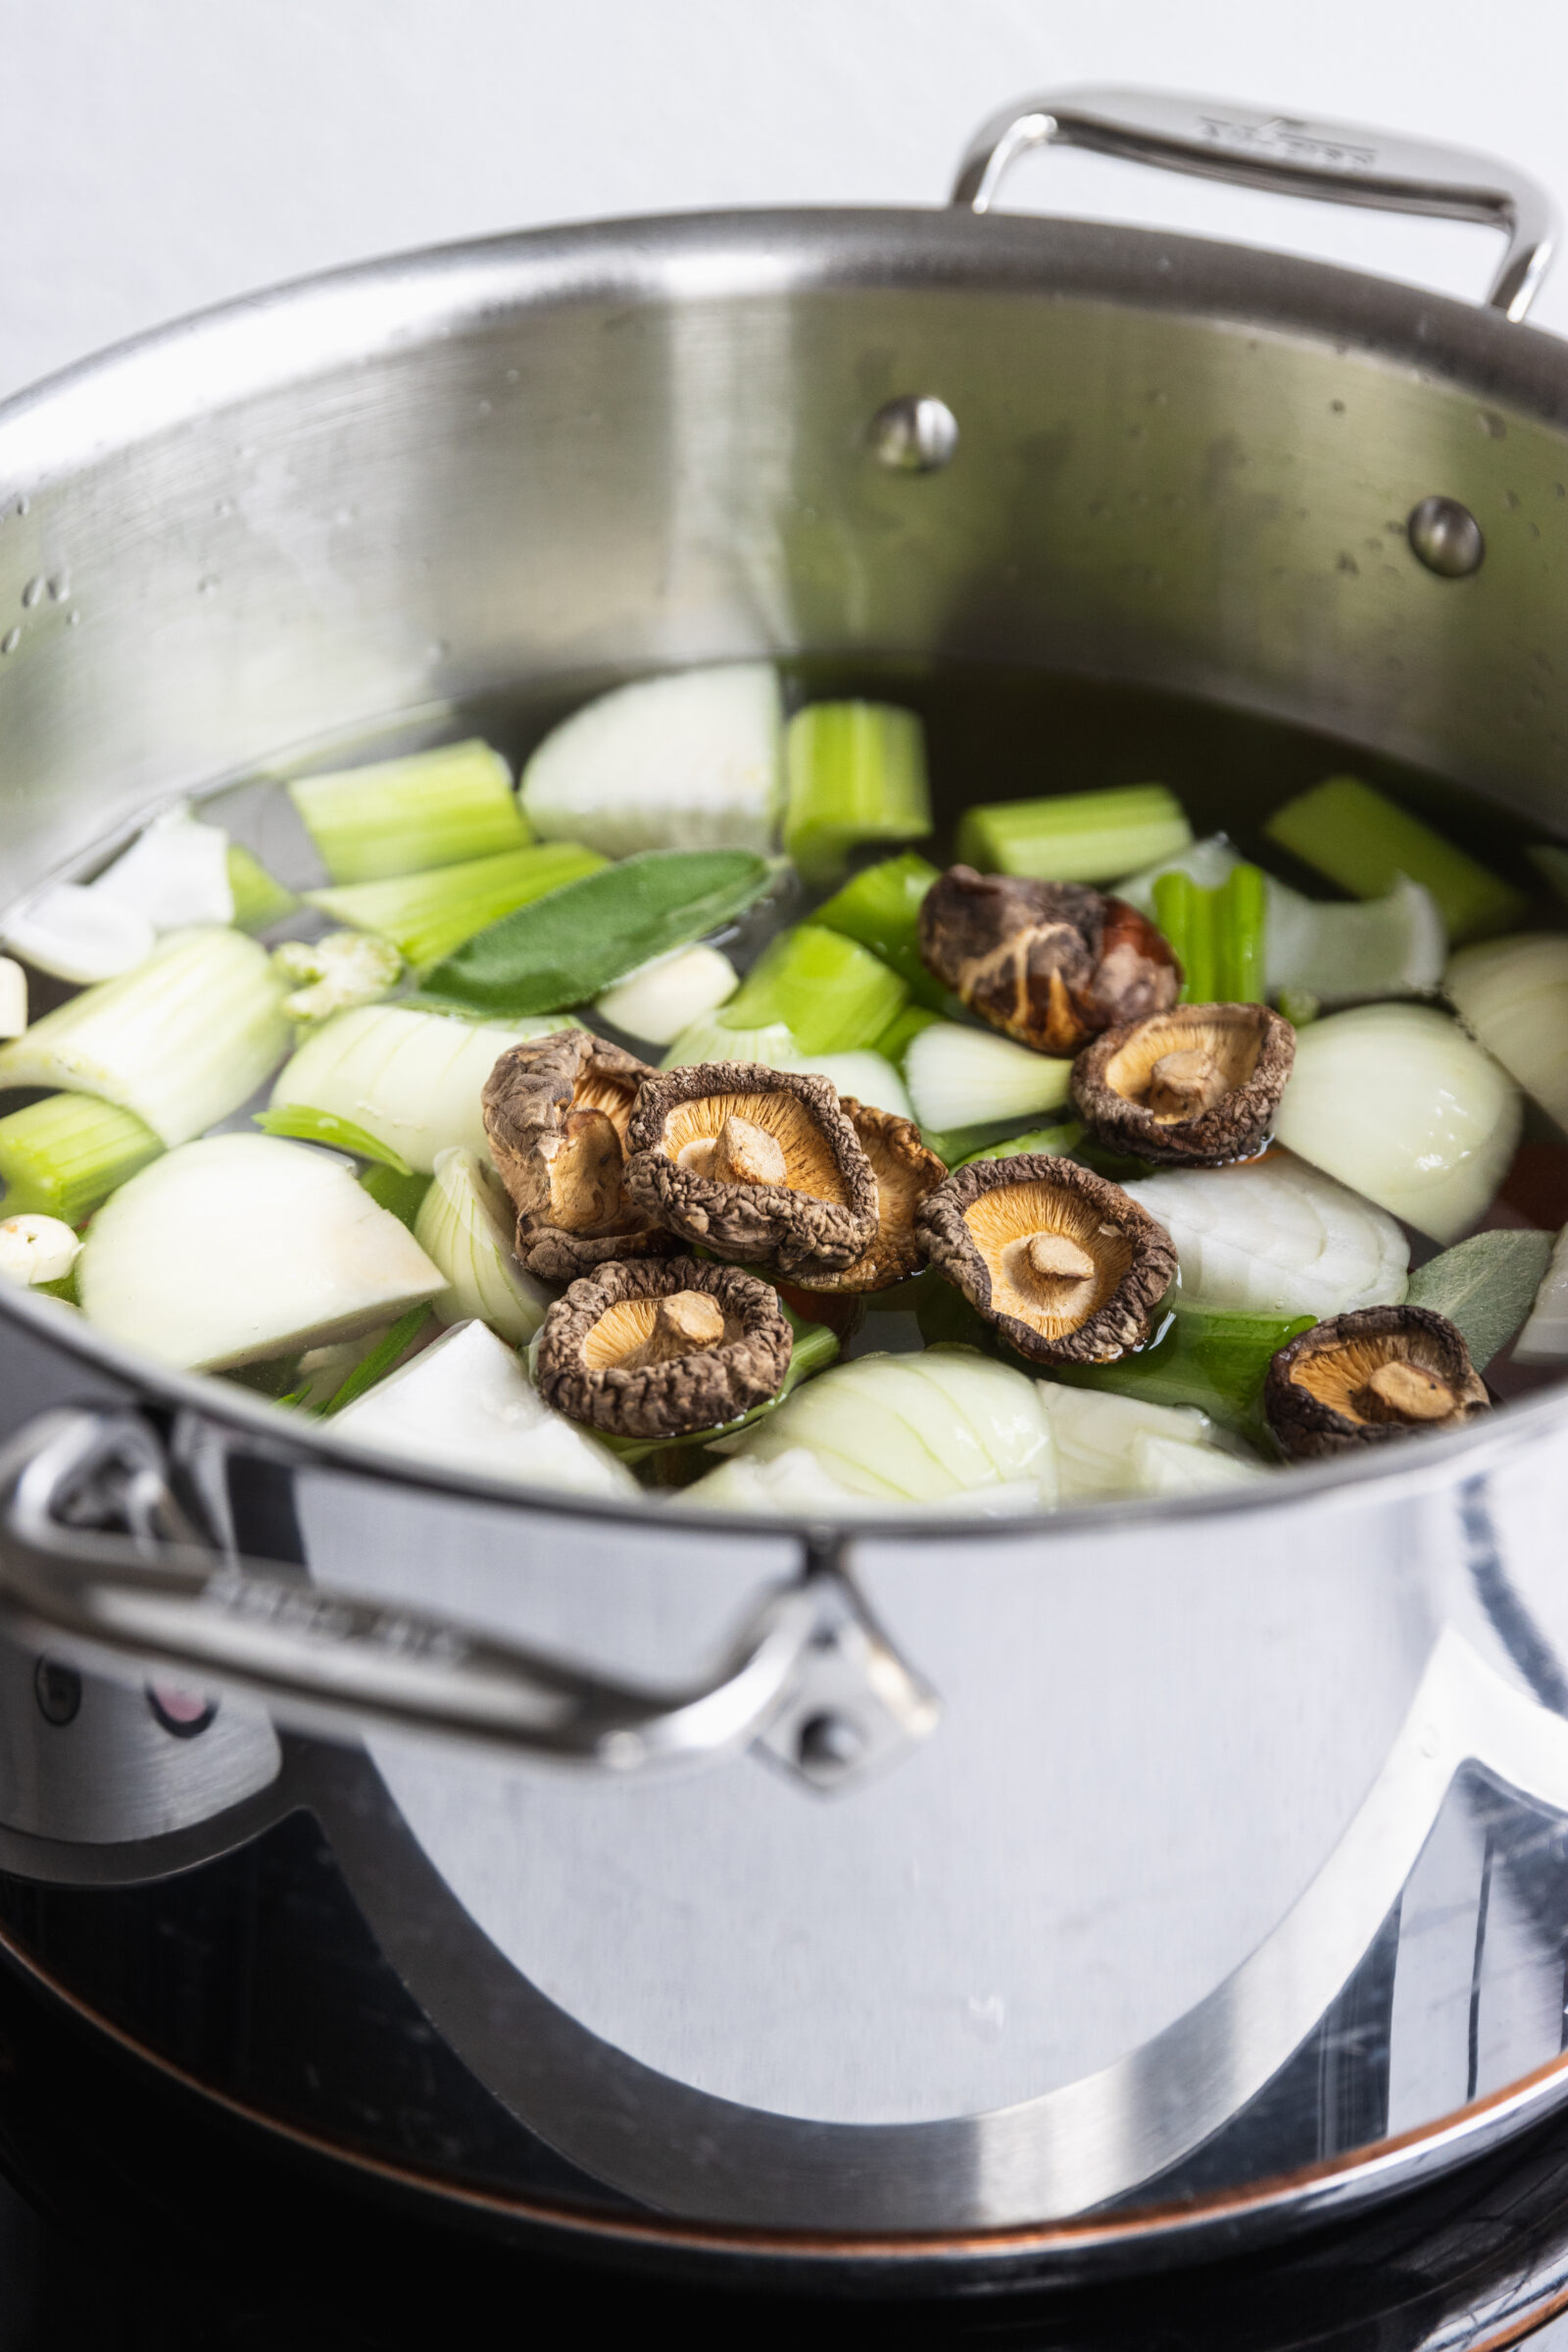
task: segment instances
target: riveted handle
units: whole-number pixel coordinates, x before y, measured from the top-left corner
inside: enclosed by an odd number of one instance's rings
[[[1505,232],[1509,245],[1486,300],[1511,320],[1522,321],[1550,263],[1558,233],[1558,208],[1541,184],[1513,167],[1457,147],[1415,141],[1386,131],[1255,111],[1215,100],[1128,89],[1085,89],[1034,97],[1004,109],[982,126],[963,159],[951,198],[953,206],[988,212],[1013,160],[1032,147],[1051,144],[1078,147],[1124,160],[1269,191],[1380,210],[1481,222]]]

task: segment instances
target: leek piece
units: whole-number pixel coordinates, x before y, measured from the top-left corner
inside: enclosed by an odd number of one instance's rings
[[[839,932],[871,950],[900,975],[915,1002],[938,1012],[952,1012],[956,1001],[920,958],[918,939],[920,909],[927,892],[938,878],[938,869],[918,854],[910,853],[882,861],[859,872],[812,913],[812,923]]]
[[[0,1048],[0,1086],[53,1087],[93,1094],[134,1111],[167,1146],[180,1145],[232,1113],[288,1052],[291,1034],[281,1008],[282,988],[264,948],[230,928],[205,928],[171,936],[142,967],[87,991],[32,1024],[24,1035]]]
[[[270,1099],[273,1109],[305,1104],[347,1121],[396,1153],[410,1169],[429,1176],[438,1152],[460,1145],[483,1155],[488,1151],[479,1102],[483,1086],[501,1054],[519,1040],[546,1035],[572,1023],[550,1019],[481,1025],[444,1013],[392,1004],[358,1008],[334,1016],[307,1038],[279,1074]]]
[[[4,1180],[6,1212],[39,1211],[76,1226],[100,1201],[162,1152],[161,1140],[132,1112],[89,1095],[62,1092],[0,1118],[0,1179]]]
[[[225,862],[233,906],[232,922],[248,933],[260,933],[296,911],[299,902],[295,894],[278,881],[251,852],[239,844],[229,842]]]
[[[389,993],[403,972],[402,956],[390,941],[375,935],[351,931],[336,931],[311,942],[286,941],[272,952],[273,967],[292,989],[282,1007],[291,1020],[302,1025],[327,1018],[336,1011],[378,1001]]]
[[[48,1214],[10,1214],[0,1221],[0,1277],[29,1288],[53,1289],[68,1282],[83,1245],[68,1223]]]
[[[431,1308],[427,1301],[412,1308],[371,1343],[318,1409],[322,1418],[334,1416],[370,1390],[392,1371],[431,1319]]]
[[[1182,1003],[1265,1003],[1265,879],[1259,868],[1239,861],[1214,888],[1203,888],[1178,867],[1162,872],[1152,885],[1155,922],[1183,966]]]
[[[884,1110],[906,1119],[913,1119],[912,1104],[899,1072],[882,1054],[867,1049],[807,1058],[803,1065],[808,1074],[824,1075],[842,1097],[849,1097],[868,1106]]]
[[[1464,1025],[1560,1127],[1568,1130],[1568,936],[1540,932],[1465,948],[1451,960],[1444,985]]]
[[[554,842],[441,867],[429,872],[305,893],[305,901],[341,924],[389,938],[416,971],[429,968],[501,917],[603,866],[607,861],[594,851],[566,842]]]
[[[583,842],[616,858],[644,849],[732,847],[766,853],[774,844],[781,794],[782,704],[777,676],[770,663],[751,662],[695,669],[634,683],[601,696],[557,726],[528,760],[519,787],[522,807],[540,840]]]
[[[932,823],[923,728],[918,715],[905,709],[870,702],[847,701],[810,705],[791,718],[785,732],[787,794],[783,840],[785,851],[807,883],[817,886],[841,878],[851,851],[862,842],[905,842],[930,834]]]
[[[1416,1269],[1410,1276],[1406,1302],[1441,1313],[1460,1331],[1477,1371],[1483,1370],[1528,1319],[1552,1253],[1552,1238],[1544,1232],[1513,1229],[1478,1233]]]
[[[1181,852],[1194,840],[1191,827],[1177,798],[1163,785],[1135,785],[1029,801],[972,808],[960,820],[956,841],[958,858],[983,872],[1094,884],[1104,883]]]
[[[412,1233],[431,1180],[430,1176],[419,1172],[402,1173],[378,1161],[365,1170],[360,1179],[362,1187],[377,1204],[394,1214]]]
[[[475,1152],[457,1148],[440,1152],[414,1230],[416,1240],[446,1278],[448,1287],[433,1301],[437,1317],[447,1325],[476,1317],[513,1345],[526,1345],[543,1322],[554,1295],[515,1263],[512,1247],[515,1215],[499,1181]]]
[[[909,1046],[920,1032],[941,1019],[941,1015],[922,1006],[911,1004],[905,1007],[874,1042],[873,1050],[900,1069]]]
[[[1287,1147],[1445,1246],[1455,1241],[1482,1217],[1513,1157],[1523,1120],[1518,1093],[1508,1075],[1449,1018],[1428,1007],[1387,1003],[1332,1015],[1298,1033],[1295,1062],[1275,1122],[1276,1135]]]
[[[1039,1382],[1055,1448],[1061,1502],[1082,1503],[1239,1484],[1268,1474],[1202,1411],[1092,1388],[1071,1387],[1053,1378]],[[1186,1479],[1173,1474],[1173,1456],[1191,1455]]]
[[[793,1036],[785,1024],[777,1021],[753,1030],[729,1027],[713,1013],[695,1021],[675,1039],[659,1065],[664,1071],[711,1062],[732,1061],[799,1071],[804,1066],[803,1057]]]
[[[504,759],[484,742],[476,739],[365,766],[297,780],[287,790],[334,886],[360,884],[479,859],[526,846],[531,840]]]
[[[261,1361],[370,1328],[427,1299],[443,1287],[443,1278],[404,1227],[367,1196],[343,1161],[301,1145],[248,1134],[223,1134],[187,1144],[157,1159],[112,1196],[93,1219],[79,1264],[78,1285],[82,1310],[99,1329],[173,1367],[216,1370]]]
[[[1054,1126],[1030,1130],[1016,1136],[976,1149],[955,1164],[965,1165],[1022,1154],[1037,1154],[1051,1156],[1070,1156],[1082,1141],[1085,1131],[1081,1123],[1071,1121]]]
[[[638,966],[597,997],[594,1009],[607,1021],[629,1036],[654,1045],[667,1046],[695,1021],[714,1011],[736,992],[740,980],[728,957],[715,948],[700,943],[674,949]]]
[[[1354,897],[1371,900],[1391,892],[1401,874],[1430,891],[1450,939],[1457,942],[1509,929],[1524,920],[1529,903],[1523,894],[1374,788],[1349,775],[1327,780],[1283,806],[1264,825],[1268,836]]]
[[[26,1028],[28,1015],[26,975],[22,965],[8,957],[0,956],[0,1040],[20,1036]]]
[[[944,1134],[979,1125],[1023,1119],[1061,1107],[1070,1097],[1071,1060],[1046,1056],[994,1033],[955,1023],[939,1022],[925,1029],[908,1045],[903,1073],[921,1128]]]
[[[1263,1445],[1269,1436],[1263,1408],[1263,1385],[1274,1352],[1316,1321],[1311,1313],[1289,1315],[1182,1307],[1166,1318],[1150,1345],[1111,1363],[1054,1366],[1053,1377],[1071,1386],[1113,1394],[1160,1405],[1198,1407],[1216,1424]]]
[[[604,1441],[621,1460],[631,1464],[670,1447],[703,1446],[745,1432],[775,1412],[803,1381],[826,1369],[840,1355],[840,1339],[829,1327],[800,1317],[787,1305],[783,1308],[792,1330],[792,1354],[777,1396],[754,1407],[729,1424],[671,1438],[636,1439],[610,1437]]]
[[[868,950],[843,934],[809,922],[786,932],[772,942],[726,1007],[722,1024],[744,1030],[783,1022],[806,1057],[870,1046],[902,1008],[908,991],[902,978]]]
[[[234,898],[228,871],[226,832],[195,819],[187,803],[179,803],[154,818],[131,845],[88,886],[96,896],[111,899],[145,918],[158,933],[197,924],[229,923],[234,919]]]
[[[1393,1216],[1301,1159],[1278,1151],[1250,1163],[1216,1169],[1169,1169],[1124,1183],[1129,1195],[1164,1226],[1177,1249],[1183,1303],[1210,1308],[1329,1318],[1367,1306],[1399,1302],[1405,1295],[1409,1246]]]
[[[1562,1227],[1551,1246],[1548,1265],[1539,1286],[1530,1315],[1513,1350],[1513,1363],[1523,1366],[1555,1365],[1568,1360],[1568,1225]]]
[[[762,1458],[743,1453],[725,1461],[682,1492],[680,1505],[772,1518],[871,1520],[908,1516],[909,1502],[893,1495],[868,1496],[844,1484],[820,1458],[802,1446]],[[1026,1478],[963,1489],[919,1502],[919,1516],[923,1526],[936,1519],[959,1522],[1032,1516],[1050,1506],[1039,1480]]]
[[[254,1123],[270,1136],[312,1143],[350,1153],[386,1166],[399,1176],[408,1177],[415,1173],[392,1148],[346,1118],[307,1105],[293,1102],[275,1105],[253,1115]]]
[[[143,913],[88,887],[68,883],[55,885],[23,902],[6,916],[2,936],[15,955],[44,973],[79,985],[92,985],[137,969],[154,954],[157,933]]]

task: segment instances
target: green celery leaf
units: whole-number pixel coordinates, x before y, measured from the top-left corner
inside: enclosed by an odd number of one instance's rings
[[[284,1104],[253,1114],[254,1122],[269,1136],[304,1141],[334,1148],[385,1166],[404,1178],[413,1174],[411,1167],[393,1149],[346,1118],[306,1105]]]
[[[1501,1230],[1477,1233],[1411,1273],[1405,1302],[1438,1312],[1454,1324],[1464,1338],[1473,1363],[1479,1371],[1509,1342],[1528,1317],[1551,1253],[1552,1236],[1539,1231]]]

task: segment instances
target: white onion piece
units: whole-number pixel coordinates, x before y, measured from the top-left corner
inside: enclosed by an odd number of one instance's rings
[[[69,1224],[46,1214],[23,1213],[0,1220],[0,1276],[29,1287],[61,1281],[69,1274],[82,1248],[81,1241]]]
[[[1046,1056],[1002,1036],[962,1024],[939,1021],[920,1030],[906,1049],[903,1074],[920,1126],[937,1133],[948,1133],[1058,1108],[1068,1101],[1072,1063],[1069,1059]]]
[[[186,1144],[153,1162],[113,1195],[93,1219],[78,1267],[78,1298],[87,1317],[100,1329],[170,1365],[210,1371],[276,1357],[388,1321],[444,1288],[443,1277],[400,1221],[373,1201],[342,1158],[299,1144],[254,1135],[228,1134]]]
[[[574,712],[544,740],[526,765],[518,789],[524,811],[540,841],[570,840],[617,858],[646,849],[731,846],[763,852],[773,844],[781,801],[782,702],[776,673],[769,663],[752,662],[687,670],[615,689]]]
[[[333,1434],[401,1461],[415,1460],[451,1470],[613,1499],[646,1500],[632,1472],[587,1431],[549,1408],[530,1384],[515,1353],[479,1321],[459,1324],[336,1415],[329,1426]]]
[[[1558,1234],[1530,1315],[1513,1346],[1512,1360],[1521,1365],[1549,1365],[1568,1361],[1568,1225]]]
[[[667,1047],[694,1021],[715,1011],[738,989],[739,977],[727,956],[715,948],[698,942],[655,958],[622,977],[598,997],[595,1008],[605,1019],[630,1037]]]
[[[1169,1456],[1178,1450],[1206,1453],[1214,1458],[1191,1474],[1197,1482],[1235,1483],[1213,1464],[1242,1465],[1243,1476],[1253,1458],[1196,1408],[1159,1405],[1106,1392],[1066,1386],[1046,1379],[1037,1383],[1054,1441],[1061,1503],[1069,1504],[1179,1491]]]
[[[1409,1248],[1396,1219],[1296,1156],[1277,1150],[1261,1160],[1216,1169],[1174,1169],[1123,1188],[1167,1229],[1177,1250],[1183,1299],[1216,1308],[1332,1317],[1369,1305],[1399,1302],[1405,1295]]]
[[[803,1065],[808,1073],[826,1076],[841,1096],[851,1097],[862,1103],[909,1120],[914,1116],[909,1096],[896,1068],[885,1056],[869,1049],[858,1049],[821,1056]]]
[[[1467,1028],[1561,1127],[1568,1130],[1568,936],[1536,933],[1485,943],[1459,951],[1448,966],[1445,989]]]
[[[693,1021],[673,1042],[659,1066],[665,1071],[715,1061],[733,1061],[785,1069],[800,1069],[805,1065],[792,1032],[781,1022],[755,1029],[731,1029],[712,1013]]]
[[[1138,1494],[1146,1497],[1201,1494],[1268,1479],[1272,1473],[1262,1462],[1246,1458],[1214,1446],[1179,1443],[1146,1434],[1136,1437],[1129,1451]]]
[[[1523,1117],[1518,1093],[1507,1074],[1447,1016],[1431,1008],[1392,1004],[1365,1006],[1310,1024],[1298,1033],[1294,1067],[1275,1121],[1276,1136],[1290,1149],[1442,1244],[1453,1243],[1482,1217],[1513,1157]]]
[[[7,957],[0,956],[0,1039],[20,1037],[27,1026],[27,987],[25,973],[22,965]]]
[[[900,1516],[909,1506],[890,1497],[875,1497],[857,1493],[836,1480],[820,1460],[803,1446],[766,1458],[739,1454],[670,1497],[679,1504],[771,1516],[830,1515],[858,1519]],[[1028,1516],[1044,1508],[1040,1483],[1027,1479],[978,1488],[921,1504],[922,1522],[938,1516],[961,1519]]]
[[[501,1054],[518,1040],[546,1035],[574,1024],[567,1016],[546,1016],[504,1023],[475,1023],[452,1015],[385,1004],[345,1010],[330,1017],[303,1043],[278,1075],[271,1097],[272,1105],[304,1104],[347,1119],[398,1152],[416,1172],[432,1173],[437,1152],[456,1146],[488,1156],[480,1105],[482,1088]]]
[[[89,886],[93,893],[143,915],[157,933],[197,924],[227,924],[234,919],[234,898],[228,870],[226,832],[194,819],[188,804],[180,804],[152,820],[136,841]]]
[[[471,1152],[455,1147],[437,1153],[434,1173],[414,1226],[415,1239],[447,1280],[448,1287],[434,1299],[435,1312],[445,1324],[477,1318],[514,1346],[526,1345],[541,1325],[554,1295],[520,1268],[512,1253],[514,1211],[492,1170]]]
[[[13,910],[4,921],[5,946],[37,969],[71,983],[90,985],[127,973],[148,960],[157,942],[152,923],[140,912],[82,886],[68,883],[52,886]]]

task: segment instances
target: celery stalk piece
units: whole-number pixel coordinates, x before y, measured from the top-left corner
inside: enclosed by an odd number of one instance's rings
[[[659,1065],[664,1071],[717,1061],[755,1063],[773,1068],[800,1070],[805,1066],[800,1050],[788,1027],[782,1021],[746,1029],[729,1026],[714,1012],[693,1021],[671,1044]]]
[[[922,961],[918,941],[920,907],[930,887],[938,878],[938,868],[913,852],[881,861],[856,875],[812,913],[812,922],[850,937],[873,952],[903,978],[913,1000],[939,1013],[953,1013],[956,1002]]]
[[[811,704],[789,720],[785,735],[786,802],[784,850],[808,884],[820,885],[842,877],[852,849],[864,841],[902,842],[925,837],[932,829],[923,726],[915,713],[896,707],[859,701]]]
[[[956,843],[959,859],[981,870],[1034,878],[1101,884],[1179,853],[1194,841],[1192,829],[1175,796],[1162,785],[1137,785],[971,808],[960,821]]]
[[[902,1008],[908,992],[903,978],[852,938],[809,922],[783,934],[771,944],[723,1009],[721,1025],[748,1030],[781,1022],[789,1029],[805,1057],[872,1045]]]
[[[1266,1003],[1266,885],[1261,868],[1245,862],[1236,868],[1216,898],[1216,950],[1219,985],[1218,1003]]]
[[[783,717],[778,676],[769,662],[739,662],[659,676],[613,690],[578,710],[553,730],[527,761],[519,787],[524,813],[540,840],[583,842],[617,858],[642,850],[731,847],[764,853],[772,849],[779,814]]]
[[[943,1135],[982,1125],[1021,1118],[1060,1108],[1068,1100],[1072,1065],[1070,1059],[1046,1056],[992,1032],[942,1021],[922,1031],[907,1049],[904,1076],[921,1128]]]
[[[1529,909],[1526,896],[1374,788],[1349,775],[1331,778],[1283,806],[1264,825],[1268,836],[1356,898],[1373,899],[1391,892],[1400,874],[1426,888],[1435,900],[1451,941],[1457,942],[1520,927]]]
[[[296,895],[279,882],[250,851],[230,841],[226,854],[227,877],[233,904],[232,921],[240,930],[258,934],[294,912],[299,903]]]
[[[476,739],[368,766],[296,780],[287,790],[334,884],[360,884],[465,862],[525,847],[533,838],[519,808],[506,760],[488,745]]]
[[[1155,921],[1183,965],[1182,1003],[1266,1003],[1264,974],[1267,902],[1265,878],[1259,868],[1239,862],[1218,886],[1205,890],[1178,867],[1158,875],[1152,888]]]
[[[6,1214],[37,1210],[75,1226],[105,1198],[163,1151],[159,1138],[132,1112],[89,1095],[62,1092],[0,1118],[0,1177],[4,1182]]]
[[[440,867],[427,872],[305,893],[305,902],[353,929],[377,933],[392,941],[416,972],[428,969],[495,920],[602,866],[608,861],[597,853],[568,842],[552,842]]]
[[[0,1048],[0,1087],[49,1087],[93,1094],[132,1111],[169,1147],[185,1142],[234,1111],[288,1053],[292,1034],[280,1006],[284,990],[264,948],[232,929],[216,927],[172,934],[135,970],[91,988],[36,1022],[21,1037]]]

